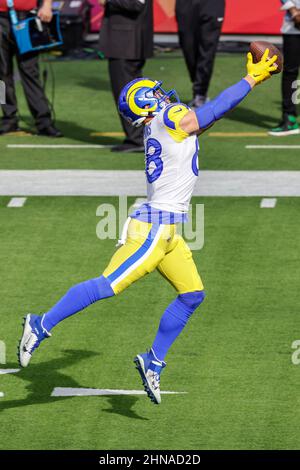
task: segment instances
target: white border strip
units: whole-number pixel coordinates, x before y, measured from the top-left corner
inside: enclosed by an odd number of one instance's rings
[[[113,147],[113,145],[109,145],[87,144],[77,144],[79,145],[73,144],[7,144],[6,148],[35,149],[104,149],[108,149]]]
[[[50,395],[53,397],[60,397],[65,396],[63,397],[82,396],[106,396],[135,395],[146,395],[146,392],[140,390],[104,389],[82,388],[55,387]],[[161,391],[161,394],[169,395],[186,394],[187,392],[163,391]]]
[[[277,203],[277,199],[275,198],[264,198],[261,200],[260,207],[261,208],[275,208]]]
[[[0,170],[0,196],[74,196],[144,196],[146,192],[145,175],[144,171],[125,170],[121,171],[113,170]],[[194,196],[241,197],[300,197],[300,171],[206,171],[201,171],[195,187]]]
[[[11,199],[7,205],[7,207],[12,208],[18,208],[23,207],[27,199],[26,197],[15,197]]]
[[[248,149],[252,150],[257,149],[272,149],[276,150],[285,149],[291,150],[300,149],[300,145],[246,145],[245,148]]]
[[[9,374],[17,373],[21,370],[19,369],[0,369],[0,375]]]

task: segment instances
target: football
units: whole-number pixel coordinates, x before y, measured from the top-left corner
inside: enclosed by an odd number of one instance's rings
[[[266,49],[270,50],[269,58],[272,58],[276,54],[278,58],[275,64],[277,65],[277,70],[271,73],[273,74],[277,74],[282,72],[283,68],[283,55],[279,49],[276,46],[269,42],[265,41],[255,41],[250,44],[250,51],[252,54],[254,63],[256,63],[260,61]]]

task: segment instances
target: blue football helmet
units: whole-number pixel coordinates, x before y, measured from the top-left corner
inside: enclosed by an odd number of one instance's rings
[[[180,102],[179,98],[175,90],[173,89],[167,92],[161,86],[163,81],[157,81],[147,78],[138,78],[127,84],[123,89],[120,95],[118,105],[119,111],[122,116],[135,127],[139,127],[148,117],[153,117],[156,115],[169,104],[173,102],[176,103]]]

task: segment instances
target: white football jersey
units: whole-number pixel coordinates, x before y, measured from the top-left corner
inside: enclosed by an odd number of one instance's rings
[[[164,211],[179,213],[187,213],[189,209],[189,205],[196,182],[198,174],[198,153],[199,149],[198,138],[195,136],[190,136],[180,128],[179,123],[185,114],[189,113],[189,108],[183,104],[170,105],[160,112],[149,124],[145,126],[144,133],[146,173],[147,181],[147,192],[148,202],[151,207]]]

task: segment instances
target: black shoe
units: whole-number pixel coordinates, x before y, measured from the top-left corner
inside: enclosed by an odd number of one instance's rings
[[[209,101],[209,98],[205,95],[196,95],[194,99],[194,106],[192,106],[196,109],[201,107]]]
[[[209,101],[209,98],[205,95],[195,95],[195,96],[192,101],[189,102],[188,105],[190,108],[197,109],[201,107]]]
[[[7,124],[3,124],[0,128],[0,135],[2,135],[7,134],[12,132],[16,132],[20,131],[20,129],[16,123],[5,123]]]
[[[297,120],[296,116],[292,115],[284,115],[282,120],[277,127],[274,128],[269,131],[269,135],[274,136],[279,136],[298,135],[300,132],[300,127],[297,121]]]
[[[139,152],[144,153],[145,150],[144,145],[141,146],[129,143],[125,143],[112,147],[111,151],[113,152],[132,153],[137,153]]]
[[[41,129],[39,129],[37,134],[41,136],[45,136],[49,137],[58,138],[63,137],[63,135],[61,131],[56,128],[52,125],[49,126]]]

